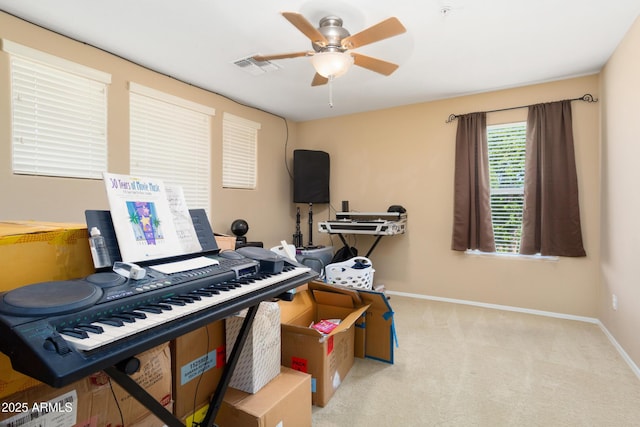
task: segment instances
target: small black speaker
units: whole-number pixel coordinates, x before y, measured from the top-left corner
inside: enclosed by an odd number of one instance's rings
[[[293,157],[294,191],[293,199],[294,203],[330,203],[329,192],[330,160],[328,153],[322,151],[308,150],[294,150]]]

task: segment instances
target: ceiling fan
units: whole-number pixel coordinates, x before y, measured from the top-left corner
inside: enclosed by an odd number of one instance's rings
[[[398,65],[351,51],[353,49],[404,33],[406,29],[397,18],[392,17],[352,35],[344,28],[342,19],[336,16],[327,16],[321,19],[317,29],[302,15],[292,12],[283,12],[282,15],[311,41],[313,50],[283,54],[267,55],[254,55],[253,59],[257,62],[309,56],[316,70],[311,86],[322,85],[337,77],[344,74],[353,64],[387,76],[391,74],[397,69]]]

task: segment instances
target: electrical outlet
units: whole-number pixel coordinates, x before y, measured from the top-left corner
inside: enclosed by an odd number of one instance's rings
[[[618,308],[618,299],[616,295],[614,294],[612,294],[612,306],[613,310],[617,310]]]

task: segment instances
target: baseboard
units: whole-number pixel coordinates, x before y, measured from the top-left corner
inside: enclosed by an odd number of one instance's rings
[[[617,341],[600,320],[598,320],[598,324],[602,331],[608,338],[612,344],[617,350],[621,356],[626,362],[638,378],[640,380],[640,369],[634,362],[624,349]]]
[[[412,298],[421,299],[467,305],[500,310],[518,312],[537,315],[563,319],[580,321],[598,325],[603,332],[625,361],[637,377],[640,380],[640,369],[599,319],[590,317],[572,315],[561,313],[529,309],[518,307],[472,301],[410,293],[387,290],[384,292],[388,295],[394,295]]]

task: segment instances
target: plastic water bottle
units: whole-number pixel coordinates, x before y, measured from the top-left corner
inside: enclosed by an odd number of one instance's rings
[[[96,227],[91,227],[90,234],[89,243],[94,266],[96,268],[111,267],[111,262],[107,246],[104,238],[101,234],[100,230]]]

